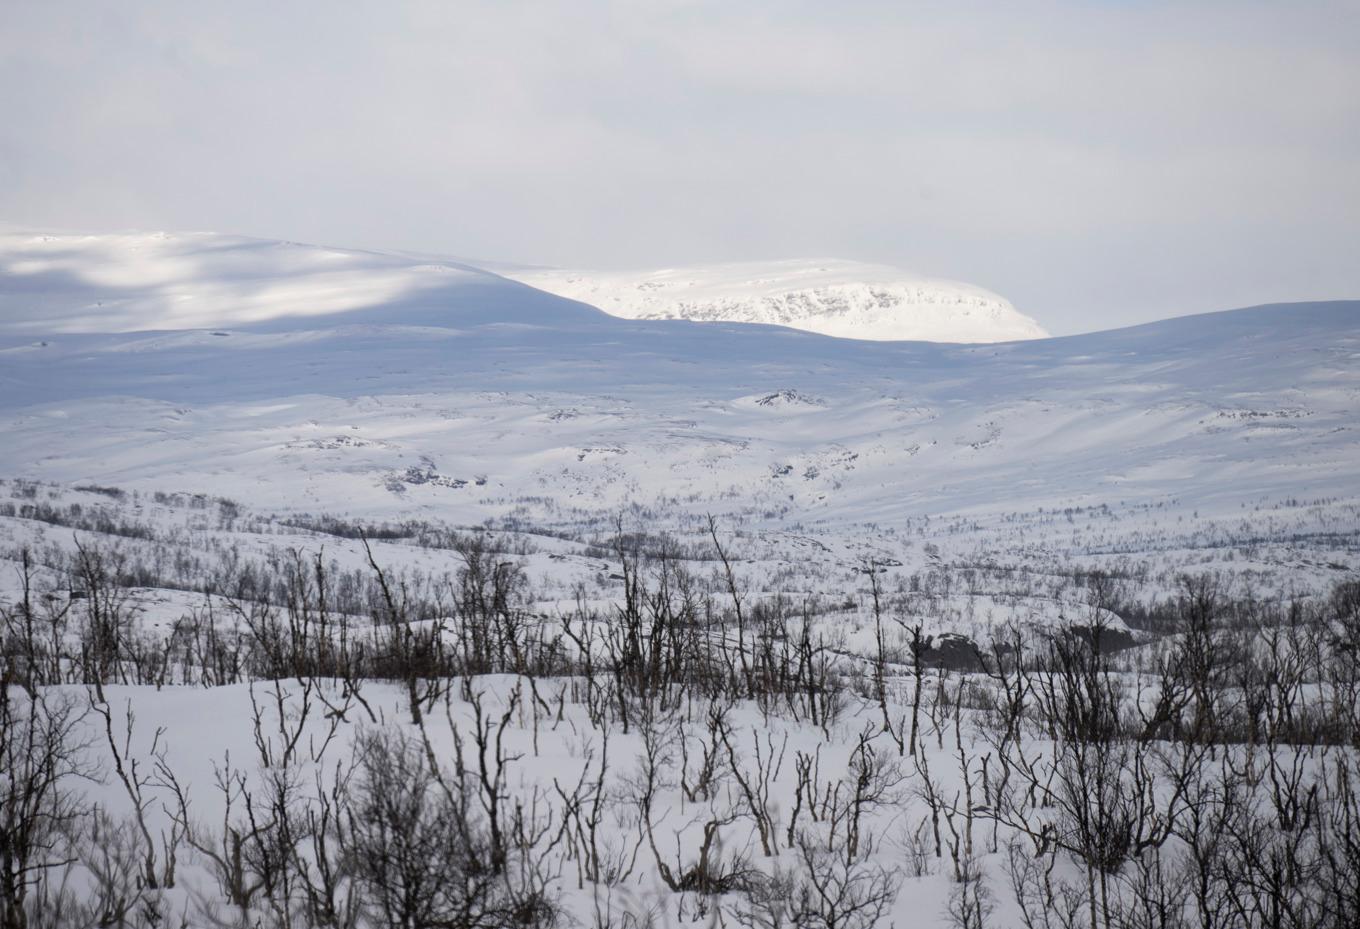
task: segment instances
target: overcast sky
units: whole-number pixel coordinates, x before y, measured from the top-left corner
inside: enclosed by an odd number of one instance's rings
[[[65,230],[205,229],[346,246],[400,249],[570,267],[641,267],[779,257],[842,257],[881,262],[990,287],[1059,334],[1268,301],[1360,296],[1360,2],[828,2],[715,0],[492,2],[370,0],[186,2],[0,0],[0,221]]]

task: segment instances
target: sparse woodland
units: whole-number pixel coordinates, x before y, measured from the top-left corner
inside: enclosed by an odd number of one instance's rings
[[[852,592],[869,633],[850,644],[818,602],[752,594],[721,524],[679,557],[622,526],[600,551],[620,580],[608,609],[587,598],[549,615],[528,608],[534,594],[519,557],[479,535],[447,535],[448,574],[436,578],[389,567],[365,539],[366,571],[335,573],[320,550],[295,550],[265,566],[220,556],[200,601],[167,628],[147,630],[129,607],[128,588],[174,566],[147,567],[129,553],[138,532],[77,532],[72,553],[12,552],[18,594],[0,602],[0,929],[87,927],[635,927],[692,925],[784,929],[927,925],[1037,929],[1207,929],[1360,926],[1360,580],[1297,596],[1246,590],[1187,566],[1172,596],[1140,601],[1130,579],[1077,569],[1065,581],[1079,596],[1061,624],[995,623],[986,636],[945,640],[929,632],[917,600],[886,584],[880,566],[866,561]],[[1139,631],[1136,639],[1109,626],[1120,615]]]

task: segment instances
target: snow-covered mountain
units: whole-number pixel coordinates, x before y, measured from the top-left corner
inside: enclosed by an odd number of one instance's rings
[[[472,313],[495,313],[507,293],[514,293],[520,317],[537,309],[548,313],[571,308],[566,303],[455,260],[320,246],[209,233],[52,234],[0,229],[0,333],[69,333],[199,329],[240,325],[283,325],[309,319],[326,326],[336,321],[400,323],[404,325],[450,325]]]
[[[1183,318],[1117,331],[987,346],[836,339],[769,325],[625,319],[459,264],[233,238],[172,236],[19,240],[0,265],[0,475],[231,496],[253,506],[474,522],[508,519],[566,526],[638,505],[682,520],[714,511],[775,537],[817,534],[824,545],[852,544],[870,524],[951,537],[958,544],[1006,547],[1008,559],[1024,551],[1142,550],[1191,539],[1355,533],[1359,510],[1360,303],[1283,305]],[[1102,513],[1097,523],[1072,524],[1063,512]]]
[[[551,293],[588,303],[616,316],[632,319],[681,319],[781,325],[840,338],[985,343],[1041,338],[1048,334],[1037,322],[1017,312],[1007,300],[981,288],[956,282],[922,278],[892,267],[841,260],[793,260],[756,263],[739,263],[635,272],[536,269],[501,272],[505,275]]]
[[[634,274],[618,272],[562,272],[537,269],[483,269],[452,259],[325,247],[206,233],[67,235],[0,230],[0,332],[104,332],[206,328],[316,317],[441,325],[451,321],[447,313],[499,304],[486,288],[506,289],[508,279],[630,319],[683,319],[780,325],[844,338],[986,343],[1044,337],[1044,330],[997,295],[968,285],[914,278],[896,269],[845,261],[738,264]],[[567,306],[543,298],[539,306]]]

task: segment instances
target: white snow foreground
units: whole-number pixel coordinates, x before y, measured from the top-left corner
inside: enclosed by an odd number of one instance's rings
[[[778,325],[848,339],[988,343],[1044,338],[1047,331],[998,295],[972,285],[921,277],[892,267],[842,260],[788,260],[640,271],[609,271],[534,269],[500,272],[506,276],[554,294],[593,305],[612,315],[630,319],[681,319]]]
[[[787,612],[748,614],[747,624],[701,618],[682,591],[650,583],[646,610],[543,618],[511,608],[414,621],[402,593],[364,619],[328,611],[325,573],[284,581],[288,605],[206,596],[164,635],[149,637],[111,587],[89,587],[61,620],[39,619],[40,635],[67,635],[71,657],[55,658],[34,640],[5,638],[7,668],[31,685],[0,691],[0,752],[6,795],[0,834],[37,840],[10,853],[25,879],[9,902],[33,924],[63,929],[92,925],[382,929],[690,925],[864,929],[894,926],[1144,926],[1147,912],[1211,913],[1225,895],[1237,905],[1287,905],[1325,917],[1299,925],[1352,926],[1360,856],[1345,854],[1360,807],[1354,694],[1360,664],[1305,649],[1332,634],[1316,612],[1265,629],[1259,652],[1211,653],[1208,697],[1160,699],[1196,646],[1174,638],[1122,659],[1085,646],[1082,631],[1045,640],[999,639],[1049,663],[1038,671],[997,649],[987,673],[961,673],[911,663],[911,615],[880,619],[876,633],[850,647],[823,621],[814,632]],[[1306,707],[1305,729],[1242,745],[1233,726],[1247,705],[1228,675],[1301,668],[1337,675],[1313,686],[1261,684],[1269,710]],[[1266,883],[1285,856],[1300,867],[1288,883]],[[1348,636],[1360,628],[1354,611],[1341,619]]]

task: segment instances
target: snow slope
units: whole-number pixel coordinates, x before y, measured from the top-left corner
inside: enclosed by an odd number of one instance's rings
[[[497,307],[496,295],[514,292],[522,315],[536,307],[559,311],[568,305],[513,285],[500,277],[455,261],[202,233],[141,233],[90,235],[61,235],[0,230],[0,334],[104,332],[196,329],[338,317],[350,322],[400,322],[406,325],[451,325],[468,313]]]
[[[514,519],[542,525],[581,526],[634,506],[675,521],[717,512],[755,531],[811,539],[839,554],[866,537],[866,525],[1002,549],[1006,559],[1055,552],[1130,552],[1258,538],[1355,538],[1359,511],[1360,302],[1271,306],[1171,320],[1118,331],[988,346],[842,340],[772,326],[621,319],[490,274],[460,267],[426,273],[390,256],[343,253],[279,243],[197,236],[152,240],[161,257],[140,271],[108,256],[129,239],[65,241],[45,268],[34,268],[35,244],[6,257],[0,297],[0,475],[229,496],[256,507],[473,522]],[[399,281],[388,298],[362,286],[368,267],[375,279]],[[344,267],[365,300],[331,285]],[[286,284],[297,299],[269,299]]]
[[[792,260],[633,272],[538,269],[502,272],[507,276],[546,291],[596,306],[612,315],[633,319],[678,319],[775,324],[842,338],[984,343],[1043,338],[1047,333],[1033,320],[1017,312],[1005,298],[968,284],[922,278],[892,267],[840,260]]]

